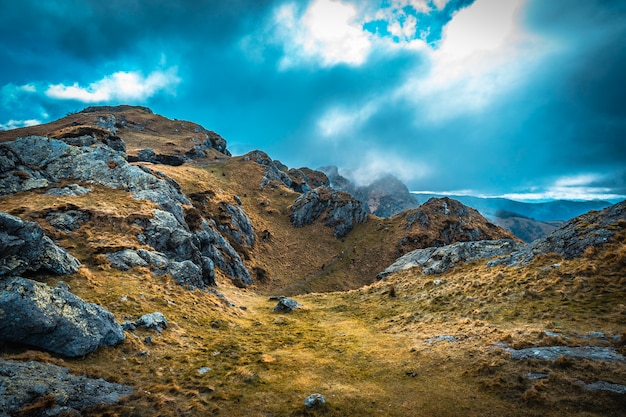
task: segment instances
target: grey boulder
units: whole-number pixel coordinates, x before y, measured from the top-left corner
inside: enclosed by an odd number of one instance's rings
[[[70,292],[62,285],[52,288],[45,284],[18,277],[0,280],[0,340],[31,345],[69,357],[79,357],[87,354],[102,346],[112,346],[124,340],[125,336],[120,325],[116,323],[113,314],[98,305],[86,302]]]
[[[340,238],[346,236],[353,228],[357,224],[366,222],[368,218],[367,212],[364,208],[362,203],[345,192],[337,191],[324,187],[320,187],[303,194],[297,199],[291,207],[291,213],[290,218],[291,222],[294,227],[302,227],[306,225],[312,224],[319,219],[325,222],[325,225],[333,229],[335,238]]]

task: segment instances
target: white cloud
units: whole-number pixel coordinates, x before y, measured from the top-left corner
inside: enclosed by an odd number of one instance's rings
[[[409,158],[395,154],[393,151],[387,149],[383,150],[378,150],[370,149],[365,155],[360,158],[359,164],[355,167],[341,174],[348,177],[358,185],[368,185],[377,179],[387,174],[391,174],[403,181],[415,180],[426,177],[431,172],[431,168],[425,162],[413,157]]]
[[[432,121],[439,122],[464,114],[483,111],[498,98],[520,85],[552,46],[544,40],[537,39],[523,28],[518,14],[526,0],[478,0],[472,5],[459,11],[445,27],[439,49],[427,52],[431,65],[428,73],[412,77],[396,92],[398,97],[407,98],[421,106],[428,102],[426,116]]]
[[[3,124],[4,123],[0,123],[0,130],[7,130],[25,127],[38,125],[42,123],[41,121],[36,119],[20,120],[14,120],[12,119],[7,122]]]
[[[334,107],[326,111],[322,117],[318,120],[317,125],[318,131],[323,137],[330,138],[336,138],[355,130],[369,119],[377,110],[377,106],[375,102],[370,102],[361,108],[354,110],[338,107]]]
[[[503,195],[501,197],[524,201],[538,201],[561,200],[591,200],[595,199],[606,200],[624,199],[626,196],[616,194],[612,192],[611,188],[594,185],[603,181],[604,176],[597,174],[580,174],[578,175],[562,177],[557,179],[544,190],[530,190],[526,192],[511,193]]]
[[[278,41],[283,43],[285,54],[280,64],[280,69],[286,69],[303,64],[315,63],[323,67],[327,67],[339,64],[360,65],[366,60],[371,48],[371,41],[368,33],[362,30],[361,23],[357,21],[357,10],[355,5],[329,0],[314,0],[300,17],[295,3],[286,4],[278,8],[274,16],[273,24],[277,26]]]
[[[48,97],[65,100],[75,100],[87,103],[91,103],[115,101],[143,101],[162,91],[173,93],[173,88],[181,81],[177,74],[177,68],[173,67],[165,71],[155,70],[145,78],[140,71],[129,72],[121,71],[112,74],[83,88],[77,82],[69,86],[62,84],[50,85],[45,93]]]

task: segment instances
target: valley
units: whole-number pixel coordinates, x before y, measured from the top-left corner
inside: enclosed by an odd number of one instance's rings
[[[109,403],[74,406],[47,380],[16,387],[3,378],[3,416],[83,415],[88,416],[563,416],[620,416],[626,403],[626,208],[623,203],[578,217],[556,229],[558,238],[547,239],[508,263],[456,259],[453,267],[435,275],[410,265],[378,280],[376,276],[403,255],[429,247],[447,248],[459,242],[508,241],[523,246],[521,240],[455,199],[439,198],[387,218],[370,214],[352,195],[331,188],[326,174],[306,168],[289,169],[260,151],[232,157],[222,137],[191,122],[166,119],[142,107],[92,107],[49,124],[0,132],[0,210],[21,235],[3,228],[0,285],[5,285],[1,307],[12,305],[9,282],[19,276],[76,296],[110,311],[123,330],[124,341],[73,357],[9,338],[8,325],[0,325],[0,360],[45,363],[67,367],[71,373],[130,387],[133,392]],[[128,324],[154,311],[164,314],[168,326],[148,328]],[[302,305],[290,312],[275,312],[276,296],[288,296]],[[37,230],[60,249],[29,241],[23,230]],[[78,267],[59,274],[59,269],[60,253],[76,260]],[[304,399],[315,392],[324,396],[326,404],[307,408]],[[1,309],[4,323],[13,323],[9,308]],[[35,304],[41,306],[41,295],[34,294]]]

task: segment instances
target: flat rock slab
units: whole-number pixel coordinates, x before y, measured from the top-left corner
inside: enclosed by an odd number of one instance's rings
[[[561,357],[611,362],[625,362],[626,358],[611,348],[592,346],[575,347],[557,346],[551,347],[543,347],[529,348],[517,350],[513,349],[506,349],[511,355],[511,359],[518,360],[533,359],[554,361]]]
[[[62,412],[77,414],[84,408],[101,404],[112,405],[118,403],[122,397],[133,394],[133,389],[129,386],[107,382],[102,379],[94,379],[71,374],[67,368],[35,361],[27,362],[0,359],[0,417],[7,417],[26,405],[32,404],[47,396],[53,397],[55,401],[42,415],[56,415]]]

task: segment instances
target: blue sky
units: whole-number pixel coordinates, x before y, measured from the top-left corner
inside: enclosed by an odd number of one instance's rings
[[[291,167],[335,165],[363,184],[384,173],[393,173],[414,190],[514,197],[520,199],[581,198],[626,199],[626,3],[622,0],[399,0],[371,1],[200,0],[176,1],[124,0],[0,0],[0,128],[5,129],[51,121],[90,105],[141,104],[166,117],[191,120],[223,135],[234,155],[258,148]]]

